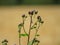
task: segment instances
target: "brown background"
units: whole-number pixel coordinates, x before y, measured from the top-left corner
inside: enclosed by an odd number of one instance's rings
[[[2,43],[2,40],[7,39],[9,41],[8,45],[12,45],[17,44],[18,45],[18,24],[22,22],[22,17],[21,19],[22,14],[24,14],[28,15],[28,11],[33,10],[38,10],[39,11],[38,15],[40,15],[44,21],[44,22],[43,26],[42,24],[39,30],[41,31],[39,31],[40,37],[38,39],[42,42],[38,45],[60,45],[59,42],[60,44],[60,6],[56,6],[50,5],[51,6],[46,5],[48,6],[4,6],[0,7],[0,45],[2,45],[1,41]],[[24,38],[22,38],[22,43],[23,41],[22,45],[26,45],[27,40],[24,39],[28,39],[26,37]],[[28,29],[29,26],[27,25],[29,24],[26,24],[25,28]],[[33,37],[33,33],[31,33],[32,38]],[[28,18],[27,21],[28,19],[27,23],[29,22]],[[26,31],[27,31],[28,30],[26,30]]]

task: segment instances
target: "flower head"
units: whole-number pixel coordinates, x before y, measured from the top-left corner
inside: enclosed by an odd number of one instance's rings
[[[34,11],[29,11],[28,13],[29,15],[33,15]]]
[[[20,27],[24,26],[23,25],[23,23],[21,23],[17,26]]]
[[[6,42],[7,43],[9,42],[5,39],[6,40],[2,41],[2,43]]]
[[[26,19],[24,18],[26,18],[28,17],[24,14],[23,13],[22,18]]]
[[[35,11],[35,14],[39,13],[37,12],[39,11]]]
[[[33,11],[29,11],[28,14],[30,15],[37,14],[39,12],[35,10],[31,10]]]
[[[41,21],[42,25],[44,22],[45,21]]]
[[[40,22],[42,25],[44,22],[44,20],[43,22],[40,16],[37,16],[38,22]]]
[[[40,41],[35,38],[34,37],[34,42],[35,42],[39,43]]]
[[[25,14],[23,14],[22,17],[23,19],[25,16]]]
[[[37,16],[38,21],[40,22],[41,21],[41,17],[39,16]]]

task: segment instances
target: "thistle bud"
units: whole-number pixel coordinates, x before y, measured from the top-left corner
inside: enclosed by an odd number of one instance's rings
[[[41,22],[41,17],[39,16],[37,16],[38,21]]]
[[[45,21],[41,21],[42,25],[44,22]]]
[[[2,43],[6,42],[7,43],[9,42],[5,39],[6,40],[2,41]]]
[[[37,12],[39,11],[35,11],[35,14],[39,13]]]
[[[26,14],[22,15],[22,18],[26,17],[25,16],[25,15]]]
[[[34,12],[33,11],[29,11],[28,13],[29,15],[33,15]]]

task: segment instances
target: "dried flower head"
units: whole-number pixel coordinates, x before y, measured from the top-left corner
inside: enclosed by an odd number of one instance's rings
[[[43,22],[40,16],[37,16],[38,22],[40,22],[42,25],[44,22],[44,20]]]
[[[23,19],[25,16],[25,14],[23,14],[22,17]]]
[[[23,23],[21,23],[17,26],[20,27],[24,26],[23,25]]]
[[[40,19],[42,17],[38,16],[37,15],[37,19]]]
[[[29,11],[28,13],[29,15],[33,15],[34,11]]]
[[[39,13],[37,12],[39,11],[35,11],[35,14]]]
[[[5,39],[6,40],[2,41],[2,43],[6,42],[7,43],[9,42]]]
[[[41,41],[37,40],[37,38],[34,38],[34,42],[40,43],[39,42]]]
[[[26,14],[22,15],[22,18],[26,18],[28,17],[24,15]]]
[[[41,21],[42,25],[44,22],[45,21]]]
[[[38,21],[41,22],[41,17],[39,16],[37,16]]]
[[[29,11],[28,14],[30,15],[37,14],[39,12],[34,10],[33,11]]]

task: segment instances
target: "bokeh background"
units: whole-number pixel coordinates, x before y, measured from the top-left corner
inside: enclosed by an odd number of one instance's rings
[[[26,14],[28,17],[28,11],[33,10],[38,10],[38,14],[36,14],[41,16],[43,21],[44,21],[44,22],[43,26],[42,24],[39,30],[38,34],[40,34],[40,37],[38,39],[41,41],[39,45],[60,45],[60,0],[0,0],[0,45],[2,45],[2,43],[1,42],[5,39],[9,40],[8,41],[8,45],[14,45],[14,44],[18,45],[19,44],[18,39],[18,24],[22,22],[22,17],[21,19],[22,14]],[[22,40],[21,44],[22,42],[22,45],[26,45],[27,41],[27,37],[22,37],[21,41]],[[27,23],[25,27],[27,30],[26,30],[28,33],[29,21],[29,17],[26,22]],[[34,31],[32,31],[31,35],[31,39],[32,37],[33,39]],[[34,21],[36,21],[35,18]],[[22,33],[24,33],[23,30]]]
[[[45,4],[43,5],[48,4],[60,4],[60,0],[0,0],[0,5],[42,5]]]

